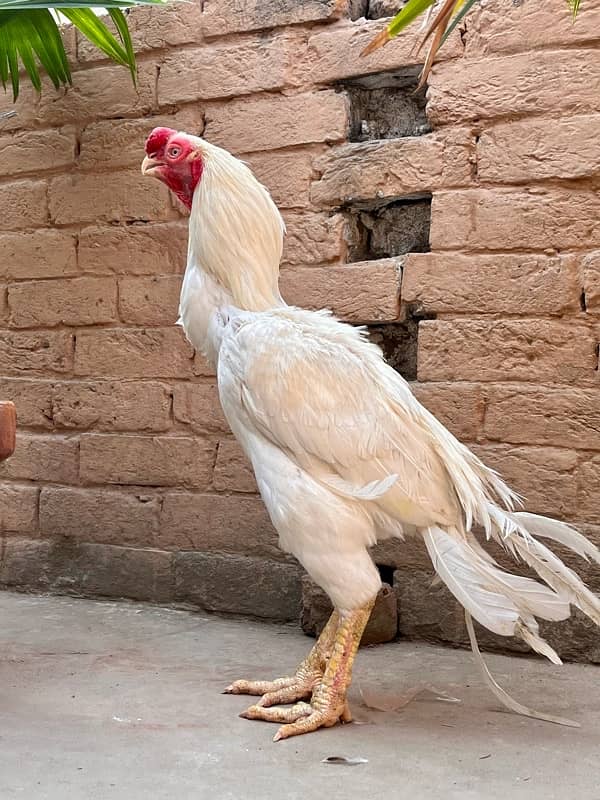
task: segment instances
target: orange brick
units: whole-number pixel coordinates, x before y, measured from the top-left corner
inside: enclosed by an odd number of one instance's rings
[[[26,172],[38,173],[46,170],[64,168],[75,164],[75,129],[64,129],[62,130],[23,131],[7,136],[0,137],[0,174],[5,176]]]
[[[597,223],[600,212],[600,199],[595,192],[583,189],[579,191],[537,188],[528,190],[522,189],[473,190],[440,192],[433,197],[431,234],[430,238],[432,249],[491,250],[518,249],[561,250],[572,247],[600,245],[600,227]]]
[[[502,320],[456,320],[449,321],[435,320],[420,322],[418,341],[418,380],[454,380],[497,381],[508,379],[528,382],[535,381],[568,383],[595,378],[597,360],[595,339],[590,330],[581,324],[563,321],[506,319]]]
[[[6,324],[8,317],[8,291],[7,286],[0,284],[0,321],[2,324]]]
[[[270,192],[276,204],[281,208],[302,208],[309,205],[309,190],[313,172],[312,160],[313,156],[311,151],[296,150],[292,151],[257,153],[240,156],[246,162],[260,182],[264,184]]]
[[[333,265],[322,267],[296,267],[282,270],[280,286],[283,297],[290,304],[312,309],[330,308],[335,315],[348,322],[357,323],[391,321],[397,319],[399,310],[401,259],[384,259],[339,266]]]
[[[432,134],[425,136],[345,144],[331,150],[315,162],[315,169],[322,173],[320,179],[312,184],[311,198],[314,203],[328,205],[341,205],[348,202],[381,200],[426,192],[448,185],[468,185],[471,181],[471,134],[467,130],[460,130],[445,134]]]
[[[201,357],[196,354],[186,340],[180,328],[172,328],[134,329],[125,328],[89,330],[80,331],[77,337],[75,356],[75,374],[80,376],[109,377],[191,378],[195,376],[212,374],[212,370]]]
[[[459,439],[467,441],[474,441],[479,436],[484,417],[485,403],[481,387],[475,384],[453,383],[411,383],[411,389],[418,400]]]
[[[160,534],[157,538],[157,546],[167,549],[235,553],[282,558],[282,554],[277,545],[278,537],[271,524],[264,506],[259,497],[226,496],[173,492],[165,494],[162,509]]]
[[[2,253],[2,260],[0,264],[0,276],[15,279],[60,277],[77,274],[76,251],[76,241],[75,236],[67,232],[57,230],[43,229],[32,232],[6,233],[0,234],[0,249]]]
[[[208,37],[275,27],[292,25],[300,23],[323,21],[337,17],[346,10],[346,3],[339,0],[311,0],[299,3],[295,0],[268,0],[261,2],[254,0],[208,0],[204,3],[203,32]]]
[[[205,487],[211,478],[216,446],[201,439],[183,436],[150,436],[85,434],[81,436],[80,471],[82,480],[91,483],[98,483],[167,486]]]
[[[211,141],[235,153],[244,153],[316,142],[336,142],[345,138],[349,125],[347,99],[341,94],[329,90],[290,96],[268,96],[255,99],[241,99],[222,104],[210,104],[206,110],[206,137]]]
[[[78,164],[84,169],[97,170],[101,168],[115,169],[121,167],[139,167],[144,154],[144,142],[153,128],[161,126],[173,128],[195,135],[202,135],[204,125],[201,110],[196,108],[187,108],[173,114],[163,114],[138,120],[104,120],[87,124],[81,135],[81,146]]]
[[[50,327],[58,325],[91,325],[115,321],[117,314],[117,289],[115,280],[111,278],[82,277],[41,281],[26,281],[11,285],[9,291],[10,321],[14,327]]]
[[[202,22],[202,4],[198,2],[176,3],[155,7],[143,6],[132,8],[128,12],[127,21],[136,53],[157,49],[163,49],[200,41]],[[80,61],[85,62],[103,60],[107,57],[80,34],[79,37],[77,54]],[[113,27],[109,20],[108,25]]]
[[[533,60],[530,52],[502,57],[478,59],[467,59],[441,63],[430,76],[429,87],[428,115],[434,126],[456,122],[480,120],[491,118],[540,115],[545,113],[560,114],[585,113],[600,109],[600,95],[596,90],[600,77],[600,62],[594,49],[569,49],[560,51],[537,51]]]
[[[218,445],[217,458],[214,470],[213,482],[214,488],[218,491],[257,492],[257,487],[252,467],[244,452],[235,440],[221,440]]]
[[[7,532],[24,533],[35,536],[38,526],[38,503],[39,489],[31,486],[20,486],[6,483],[0,486],[0,531]]]
[[[44,181],[22,180],[0,185],[0,216],[2,220],[2,225],[5,230],[44,226],[48,223],[48,217],[47,187]]]
[[[420,313],[432,314],[455,313],[465,314],[514,313],[537,315],[555,314],[580,310],[579,260],[572,256],[551,257],[531,254],[465,255],[458,253],[409,254],[405,261],[402,279],[402,301],[416,306]]]
[[[577,456],[574,451],[558,448],[515,447],[508,445],[478,445],[472,447],[473,451],[489,466],[496,470],[511,487],[523,497],[525,509],[532,512],[550,516],[565,517],[573,516],[577,509],[577,493],[576,476]]]
[[[122,273],[129,275],[161,274],[184,271],[187,260],[187,220],[164,223],[101,227],[94,226],[83,228],[79,238],[79,262],[82,271],[99,274]]]
[[[43,488],[40,499],[40,530],[43,537],[68,537],[78,541],[141,546],[152,546],[157,533],[160,499],[152,494],[133,494],[101,489]]]
[[[592,314],[600,314],[600,251],[595,251],[584,256],[583,261],[583,273],[586,310]]]
[[[388,24],[385,20],[369,21],[363,20],[316,33],[309,38],[305,70],[305,79],[317,83],[326,83],[423,64],[423,55],[416,52],[416,45],[423,36],[418,25],[414,25],[401,35],[370,55],[363,58],[360,54],[364,47]],[[462,43],[456,31],[440,51],[439,55],[441,59],[451,58],[462,55]]]
[[[32,374],[40,373],[45,377],[50,373],[62,373],[69,372],[73,365],[73,336],[65,331],[51,332],[16,332],[0,331],[0,361],[3,373],[7,375]]]
[[[173,388],[173,407],[175,419],[180,422],[188,424],[193,432],[198,433],[209,431],[229,432],[229,426],[223,414],[220,403],[217,386],[215,382],[191,383],[175,384]]]
[[[83,429],[137,431],[164,431],[170,428],[170,388],[162,383],[150,381],[61,381],[9,378],[0,379],[0,397],[14,402],[16,406],[19,428],[25,427],[51,429]]]
[[[477,147],[478,155],[478,176],[481,181],[497,183],[522,183],[556,178],[573,179],[592,177],[600,173],[600,142],[597,135],[600,125],[600,114],[594,115],[571,116],[556,120],[549,124],[547,120],[522,120],[497,125],[482,133]]]
[[[178,318],[179,297],[181,290],[181,276],[174,276],[120,278],[119,283],[119,308],[120,318],[124,322],[142,325],[163,325],[174,324]]]
[[[134,87],[129,71],[121,66],[105,65],[75,72],[73,76],[73,86],[56,92],[48,81],[45,81],[38,105],[38,119],[48,125],[58,126],[71,123],[79,126],[88,120],[102,118],[121,118],[145,116],[153,108],[156,71],[154,63],[138,62],[137,86]]]
[[[158,96],[160,104],[187,102],[236,96],[262,91],[270,91],[281,88],[292,82],[292,68],[298,59],[302,42],[294,36],[277,34],[270,36],[262,34],[256,37],[222,45],[206,46],[176,52],[162,60],[158,84]]]
[[[18,432],[16,449],[13,455],[0,465],[0,477],[14,479],[75,484],[79,482],[79,440],[75,437],[52,435],[36,435]]]
[[[520,4],[504,3],[500,6],[493,4],[478,8],[475,12],[470,14],[466,42],[466,54],[470,57],[494,53],[538,50],[544,48],[561,48],[566,46],[596,41],[600,24],[600,6],[590,3],[582,7],[585,17],[581,16],[575,23],[566,3],[562,0],[546,0],[542,3],[526,3]]]
[[[49,204],[51,217],[54,223],[61,224],[102,221],[117,222],[140,220],[158,220],[171,218],[177,215],[172,209],[168,188],[158,181],[151,181],[137,170],[116,172],[108,174],[70,174],[52,178],[49,183]]]
[[[320,212],[305,212],[301,213],[287,212],[283,215],[286,226],[286,233],[282,259],[284,264],[306,264],[345,260],[346,256],[348,235],[346,219],[340,214],[331,214]]]
[[[101,431],[146,431],[161,432],[170,428],[170,396],[169,387],[163,384],[151,381],[121,381],[106,381],[55,383],[52,388],[51,417],[54,426],[59,428],[90,429]]]
[[[598,497],[600,490],[600,458],[594,457],[581,463],[577,471],[578,496],[577,497],[577,516],[586,522],[595,523],[600,523],[600,508],[598,504]]]
[[[586,450],[600,450],[600,390],[545,386],[539,387],[518,385],[491,387],[488,391],[488,397],[484,431],[487,439],[506,442],[550,445],[560,442],[563,446]]]

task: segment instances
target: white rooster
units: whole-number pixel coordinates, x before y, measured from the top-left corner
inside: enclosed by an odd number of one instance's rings
[[[156,128],[148,138],[142,172],[164,181],[190,210],[188,259],[180,300],[181,323],[190,342],[216,366],[221,403],[230,426],[253,465],[259,489],[284,551],[292,553],[332,600],[335,610],[314,648],[293,676],[272,681],[236,681],[226,691],[263,696],[242,716],[284,723],[275,736],[278,740],[351,719],[346,699],[354,657],[382,581],[367,549],[381,539],[411,535],[423,539],[436,571],[469,615],[496,634],[519,637],[557,664],[561,659],[540,636],[536,619],[564,620],[575,605],[600,626],[600,601],[575,574],[535,536],[551,539],[600,564],[600,550],[568,525],[536,515],[512,512],[516,497],[507,486],[417,402],[404,379],[386,364],[379,349],[368,341],[363,330],[341,323],[325,311],[313,312],[286,305],[279,294],[278,277],[284,231],[283,221],[269,194],[241,161],[203,139],[166,128]],[[546,584],[502,571],[471,532],[475,523],[483,527],[488,537],[534,569]]]

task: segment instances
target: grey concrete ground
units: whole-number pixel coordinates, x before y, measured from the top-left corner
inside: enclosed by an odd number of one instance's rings
[[[361,651],[355,670],[353,711],[360,722],[273,744],[274,725],[237,718],[249,700],[219,693],[235,677],[269,677],[290,672],[312,643],[296,629],[213,617],[143,605],[0,593],[0,799],[51,800],[220,800],[322,798],[452,798],[485,800],[525,798],[600,800],[600,669],[593,666],[554,667],[539,660],[488,656],[488,662],[503,685],[525,702],[579,720],[582,729],[570,729],[502,713],[482,684],[468,653],[413,643],[395,643]],[[375,692],[396,695],[425,680],[463,700],[459,705],[421,698],[400,712],[378,712],[362,704],[359,689],[372,700]],[[369,762],[352,767],[321,763],[323,758],[336,755],[365,757]]]

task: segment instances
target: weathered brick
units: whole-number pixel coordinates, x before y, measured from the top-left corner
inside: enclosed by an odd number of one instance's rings
[[[257,153],[241,156],[251,169],[260,182],[264,184],[270,192],[276,204],[281,208],[303,208],[309,204],[309,192],[313,171],[312,161],[314,156],[310,150]]]
[[[589,460],[585,461],[579,465],[577,472],[578,495],[577,498],[577,515],[581,519],[591,523],[600,523],[600,507],[598,503],[598,498],[600,491],[600,458],[594,457]]]
[[[244,41],[212,46],[204,45],[198,48],[175,52],[162,61],[158,83],[159,104],[187,102],[236,96],[265,90],[270,91],[281,88],[292,81],[292,69],[297,60],[302,42],[294,36],[277,34],[270,36],[262,35]]]
[[[247,457],[237,442],[231,439],[227,439],[219,442],[213,478],[214,488],[218,491],[257,492],[257,487],[252,467]]]
[[[111,278],[80,277],[74,278],[19,282],[10,286],[9,291],[10,323],[15,327],[52,327],[58,325],[91,325],[111,322],[117,318],[117,289],[115,280]]]
[[[286,621],[297,620],[300,610],[301,589],[300,585],[301,571],[297,565],[274,562],[266,559],[217,554],[188,552],[176,554],[174,558],[175,597],[178,602],[191,603],[209,611],[250,615],[256,617]]]
[[[49,182],[49,207],[53,222],[59,224],[102,221],[107,222],[123,222],[139,220],[163,220],[176,216],[170,204],[169,190],[160,181],[150,181],[137,170],[116,172],[109,174],[96,174],[74,173],[52,178]]]
[[[50,436],[34,435],[17,431],[17,446],[13,455],[0,465],[0,476],[9,479],[20,479],[36,481],[49,481],[61,483],[74,484],[79,483],[79,443],[77,438],[73,437],[54,435]]]
[[[528,190],[522,189],[474,190],[439,192],[433,197],[431,235],[431,249],[470,249],[504,250],[509,245],[511,249],[563,250],[572,247],[580,247],[583,241],[588,246],[598,246],[600,242],[600,227],[597,223],[600,212],[600,199],[596,193],[583,189],[579,191],[536,188]]]
[[[344,144],[331,150],[315,162],[315,169],[321,173],[320,179],[311,186],[311,198],[314,203],[328,205],[341,205],[349,202],[383,200],[431,191],[449,185],[468,185],[471,181],[471,135],[468,131],[458,130],[445,135],[436,133],[425,136]]]
[[[560,448],[515,447],[508,445],[476,445],[471,448],[486,464],[496,470],[509,485],[524,498],[524,507],[529,511],[545,515],[563,517],[573,516],[578,507],[576,477],[577,455],[574,451]]]
[[[82,429],[91,428],[101,431],[139,431],[160,432],[170,429],[170,398],[169,387],[157,382],[147,381],[106,381],[57,383],[53,385],[50,412],[52,424],[56,427]]]
[[[119,312],[122,322],[144,325],[163,325],[174,324],[178,318],[179,297],[181,290],[181,276],[173,276],[120,278],[119,283]]]
[[[73,86],[55,92],[49,82],[45,81],[37,109],[38,119],[46,125],[60,126],[71,123],[79,125],[90,119],[140,117],[150,112],[154,104],[155,64],[141,61],[138,65],[137,86],[134,86],[129,71],[120,66],[104,65],[90,69],[77,71],[73,76]]]
[[[600,77],[600,62],[594,49],[570,49],[555,51],[537,51],[533,60],[530,52],[493,58],[459,60],[439,64],[429,78],[428,116],[435,127],[450,123],[518,115],[529,116],[550,112],[554,114],[584,113],[600,109],[600,95],[596,90]]]
[[[129,10],[127,21],[135,51],[141,53],[148,50],[169,48],[200,41],[202,37],[202,4],[197,1],[183,4],[174,3],[157,6],[140,6]],[[79,60],[83,62],[98,61],[107,57],[84,37],[79,34],[77,54]],[[112,28],[111,22],[105,16],[104,21]]]
[[[42,230],[32,232],[6,233],[0,234],[0,248],[3,255],[0,264],[0,276],[15,279],[28,279],[58,277],[77,274],[76,253],[76,239],[71,233],[57,230]]]
[[[405,261],[402,278],[402,302],[415,305],[420,313],[442,314],[446,313],[511,314],[515,312],[525,315],[561,314],[567,311],[579,311],[581,294],[578,260],[572,256],[547,256],[526,254],[478,255],[463,255],[459,253],[426,253],[408,255]]]
[[[600,7],[594,1],[581,8],[586,14],[573,22],[572,16],[564,0],[546,0],[542,3],[531,3],[515,4],[507,0],[503,2],[477,8],[470,14],[466,39],[466,54],[470,57],[494,53],[538,50],[542,48],[561,47],[589,42],[597,40],[600,26]]]
[[[411,383],[411,389],[418,400],[459,439],[472,441],[476,439],[480,432],[484,416],[485,403],[481,387],[476,384],[453,383]]]
[[[529,382],[553,382],[566,383],[594,378],[597,360],[595,340],[589,329],[578,323],[565,321],[508,319],[502,320],[457,320],[450,321],[434,320],[419,323],[418,362],[419,380],[456,380],[499,381],[508,379]]]
[[[347,248],[348,233],[347,222],[342,214],[330,214],[323,212],[286,212],[284,216],[286,231],[282,260],[284,264],[300,264],[321,263],[334,260],[339,261],[345,259]]]
[[[20,180],[10,183],[5,183],[0,186],[0,216],[4,230],[17,229],[31,227],[42,227],[47,224],[48,216],[47,186],[44,181]]]
[[[385,27],[387,21],[359,21],[314,34],[308,39],[308,50],[306,56],[306,79],[316,83],[328,83],[355,77],[418,66],[423,63],[423,55],[416,52],[416,45],[423,36],[417,25],[412,27],[384,47],[365,57],[359,55],[365,46]],[[440,59],[453,58],[462,54],[462,44],[456,31],[439,52]]]
[[[92,483],[102,483],[132,485],[204,487],[210,482],[216,446],[200,439],[182,436],[157,437],[151,436],[85,434],[81,437],[80,454],[80,472],[82,480]]]
[[[600,450],[600,390],[565,387],[498,386],[489,388],[487,392],[487,405],[484,430],[486,438],[498,441],[547,445],[559,443],[564,446],[585,450]]]
[[[329,308],[339,317],[346,321],[356,323],[389,321],[397,319],[399,312],[399,295],[400,291],[401,259],[388,259],[355,263],[341,266],[333,265],[322,267],[296,267],[282,270],[280,284],[282,294],[288,303],[311,309]]]
[[[208,37],[296,24],[329,20],[338,16],[345,10],[346,3],[339,0],[310,0],[299,3],[295,0],[267,0],[263,2],[252,0],[208,0],[204,3],[203,26],[203,34]]]
[[[53,428],[52,411],[52,399],[54,384],[47,380],[28,380],[9,378],[0,378],[0,396],[5,400],[10,400],[15,404],[19,426],[47,428]]]
[[[444,584],[432,588],[433,567],[423,570],[408,568],[401,568],[394,573],[394,588],[398,598],[399,630],[401,635],[413,638],[422,638],[445,642],[459,643],[464,642],[461,635],[464,628],[464,612]]]
[[[191,430],[196,433],[200,433],[208,431],[229,432],[229,426],[222,412],[216,382],[208,383],[191,383],[175,384],[173,388],[173,406],[174,416],[177,421],[190,425]]]
[[[157,546],[169,549],[232,553],[280,559],[284,557],[277,545],[278,538],[260,498],[248,496],[228,496],[174,492],[165,495],[162,508],[161,525]]]
[[[0,137],[0,174],[6,176],[26,172],[33,172],[37,174],[42,171],[75,165],[75,148],[76,142],[74,129],[64,129],[62,130],[23,131]]]
[[[519,183],[556,178],[573,179],[596,176],[600,171],[600,142],[597,135],[600,124],[600,115],[568,116],[554,121],[549,125],[547,120],[523,120],[500,124],[483,132],[477,146],[477,169],[479,180],[499,183]]]
[[[210,375],[213,371],[201,357],[196,354],[185,339],[181,329],[174,327],[161,329],[101,329],[80,331],[77,336],[74,373],[79,376],[179,378],[189,378],[200,375]]]
[[[86,272],[101,274],[122,273],[129,275],[162,274],[181,271],[185,268],[187,257],[187,220],[166,223],[146,224],[142,223],[124,226],[87,227],[82,230],[79,239],[79,261],[81,269]]]
[[[38,501],[39,489],[35,487],[6,484],[0,485],[0,531],[23,533],[35,535],[38,525]]]
[[[40,500],[40,532],[43,537],[68,537],[78,541],[140,546],[152,546],[158,531],[160,499],[152,494],[134,494],[103,489],[48,488],[42,488]]]
[[[26,588],[43,590],[48,588],[49,581],[48,577],[49,555],[52,548],[50,543],[36,539],[18,537],[10,534],[4,539],[0,539],[0,545],[2,549],[2,559],[0,559],[0,584],[3,588],[15,586],[21,589]],[[32,530],[23,531],[28,537],[32,537]]]
[[[209,140],[235,153],[243,153],[317,142],[336,142],[345,138],[348,128],[348,106],[346,98],[341,94],[328,90],[314,93],[285,96],[267,96],[256,99],[241,99],[222,104],[211,104],[206,111],[206,135]]]
[[[0,321],[3,325],[7,322],[8,318],[8,286],[0,284]]]
[[[583,259],[583,268],[584,294],[586,310],[592,314],[600,314],[600,251],[595,251],[586,255]]]
[[[42,373],[45,377],[48,372],[64,373],[72,370],[73,360],[73,336],[65,331],[51,332],[16,332],[0,331],[0,362],[3,372],[7,375],[16,375],[26,373]]]
[[[113,170],[117,168],[139,166],[143,157],[143,149],[145,140],[153,128],[161,126],[168,127],[195,135],[202,135],[204,125],[201,110],[194,107],[183,109],[173,114],[163,114],[137,120],[119,120],[117,124],[112,120],[104,120],[88,124],[84,129],[81,135],[79,162],[80,167],[92,170],[102,168]]]
[[[14,115],[10,117],[6,117],[2,119],[2,132],[15,131],[20,129],[31,130],[39,120],[39,102],[40,96],[28,80],[20,80],[19,97],[6,110],[15,111]],[[8,106],[9,100],[8,93],[5,98]]]

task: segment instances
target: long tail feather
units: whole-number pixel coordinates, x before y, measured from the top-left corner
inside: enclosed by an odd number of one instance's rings
[[[519,524],[524,526],[533,536],[537,536],[555,541],[565,546],[587,561],[592,560],[600,565],[600,550],[584,536],[575,529],[565,523],[546,517],[526,512],[514,512],[510,515],[516,519]]]

